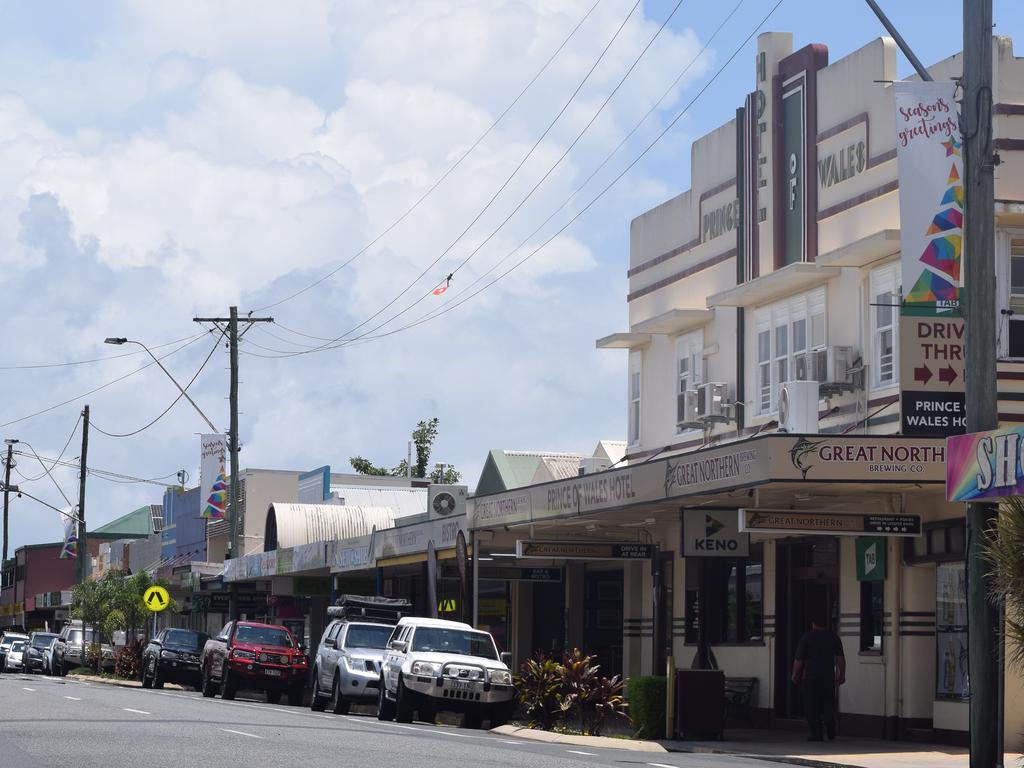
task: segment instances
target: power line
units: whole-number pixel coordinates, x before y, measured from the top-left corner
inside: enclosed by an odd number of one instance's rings
[[[74,506],[74,505],[69,498],[63,490],[52,473],[51,468],[48,468],[35,450],[32,445],[24,441],[19,441],[19,445],[23,444],[29,447],[33,455],[44,469],[46,475],[48,475],[50,479],[68,505]]]
[[[350,339],[337,338],[341,343],[326,345],[311,351],[324,351],[351,345],[356,342],[365,342],[393,335],[437,318],[455,309],[508,275],[553,241],[582,216],[650,152],[692,107],[696,102],[718,78],[746,45],[782,4],[783,0],[778,0],[766,15],[682,110],[678,112],[656,137],[588,203],[552,235],[522,259],[477,290],[442,308],[432,310],[406,325],[375,335],[370,335],[406,312],[412,305],[366,332]],[[523,241],[476,280],[473,285],[517,252],[581,191],[611,157],[640,126],[675,86],[706,48],[707,44],[679,75],[667,91],[618,146],[587,179],[584,183],[573,192],[563,205]],[[742,2],[732,10],[715,32],[715,36],[736,12]],[[279,357],[289,357],[307,353],[303,351],[288,353]],[[248,355],[267,358],[272,356],[249,352]]]
[[[155,478],[142,478],[122,473],[105,470],[94,467],[87,467],[87,474],[104,480],[140,483],[149,483],[169,487],[178,487],[174,484],[164,483],[158,481],[176,475],[177,471]],[[42,460],[50,462],[52,466],[59,466],[68,468],[79,469],[79,464],[64,460],[58,460],[43,456]],[[27,457],[31,454],[15,450],[14,454]]]
[[[124,433],[115,433],[109,432],[97,426],[93,420],[91,427],[106,436],[113,438],[125,438],[133,436],[144,431],[158,422],[184,397],[186,392],[196,380],[209,362],[213,355],[217,350],[220,344],[220,337],[218,337],[209,353],[199,368],[176,398],[157,416],[145,425],[135,430]]]
[[[99,362],[103,362],[142,354],[142,351],[132,351],[108,356],[76,361],[70,361],[53,363],[39,364],[0,365],[0,370],[19,370],[42,369],[79,366]],[[164,347],[171,346],[195,338],[193,335],[175,340],[159,344],[151,347],[153,349],[159,349]]]
[[[538,148],[581,91],[621,33],[640,4],[642,0],[636,0],[600,53],[564,104],[524,156],[482,207],[449,245],[410,283],[375,312],[348,331],[317,348],[296,352],[288,353],[292,355],[308,354],[328,348],[373,320],[386,311],[398,301],[439,263],[467,234],[499,197]]]
[[[537,72],[491,124],[463,154],[440,176],[427,189],[410,207],[362,248],[338,266],[303,288],[277,301],[252,310],[258,312],[273,308],[289,301],[307,292],[339,272],[368,250],[388,234],[420,206],[448,176],[458,168],[461,164],[485,139],[514,107],[548,68],[552,62],[571,40],[601,2],[597,0],[594,3]]]
[[[62,459],[76,433],[81,421],[82,417],[81,412],[63,448],[58,456],[58,460]],[[43,473],[37,476],[29,477],[19,470],[15,464],[14,468],[21,478],[27,482],[34,482],[43,478],[47,473],[45,465]]]
[[[25,421],[82,399],[111,386],[139,373],[156,364],[154,360],[142,366],[94,388],[86,392],[35,412],[0,424],[0,428]],[[190,340],[157,359],[163,360],[177,353],[190,346],[203,337],[206,334],[198,334],[192,337],[186,337]]]

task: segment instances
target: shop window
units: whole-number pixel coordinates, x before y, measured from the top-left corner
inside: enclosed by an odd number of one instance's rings
[[[877,387],[886,387],[895,384],[898,378],[898,330],[897,326],[898,310],[900,303],[900,275],[898,262],[874,270],[871,274],[870,283],[873,354],[873,384]]]
[[[683,432],[690,428],[686,424],[691,420],[686,412],[685,403],[685,393],[690,390],[694,390],[704,381],[703,368],[703,332],[695,332],[678,338],[676,344],[677,433]]]
[[[629,380],[629,398],[628,427],[629,443],[634,446],[640,442],[641,394],[641,375],[639,363],[639,357],[635,361],[631,361]]]
[[[1004,278],[1009,285],[1002,290],[1008,290],[1008,307],[1011,313],[1006,318],[1006,342],[1001,347],[1000,352],[1012,358],[1024,358],[1024,232],[1000,232],[999,244],[1008,263],[1008,279]]]
[[[904,561],[909,564],[963,561],[966,555],[966,537],[964,520],[958,519],[927,524],[923,527],[922,536],[907,538],[904,543]]]
[[[818,289],[759,309],[755,311],[758,414],[768,414],[776,409],[779,386],[798,377],[796,357],[808,351],[823,349],[826,345],[825,320],[825,289]]]
[[[861,581],[860,586],[860,651],[864,653],[881,653],[884,623],[884,581]]]
[[[687,558],[686,631],[686,643],[697,643],[701,616],[701,580],[706,578],[704,617],[707,622],[708,642],[713,644],[757,642],[762,641],[763,623],[763,548],[761,544],[751,544],[749,558]]]

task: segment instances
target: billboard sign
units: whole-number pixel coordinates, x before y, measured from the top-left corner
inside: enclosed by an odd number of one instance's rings
[[[1020,452],[1024,449],[1024,427],[1018,426],[983,432],[954,436],[947,439],[946,489],[948,502],[962,502],[1024,494],[1024,463]]]
[[[736,509],[702,509],[684,509],[682,513],[682,524],[683,536],[682,549],[684,557],[749,557],[749,534],[739,532],[738,515]]]

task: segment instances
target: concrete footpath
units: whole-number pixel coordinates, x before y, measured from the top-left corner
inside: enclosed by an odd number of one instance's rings
[[[493,733],[523,739],[596,748],[653,752],[669,752],[729,755],[818,768],[969,768],[969,756],[966,749],[938,745],[844,737],[828,742],[806,742],[794,731],[729,730],[730,739],[722,741],[683,741],[675,740],[645,741],[622,738],[571,735],[507,725],[493,729]],[[1024,755],[1007,752],[1004,763],[1007,767],[1019,765]]]

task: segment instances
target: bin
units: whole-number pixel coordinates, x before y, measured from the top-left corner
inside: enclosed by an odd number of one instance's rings
[[[725,675],[723,670],[700,670],[685,669],[676,671],[675,684],[675,730],[678,737],[684,739],[714,739],[719,740],[723,738],[725,715]]]

